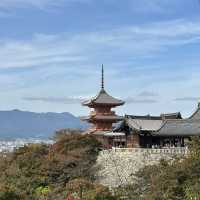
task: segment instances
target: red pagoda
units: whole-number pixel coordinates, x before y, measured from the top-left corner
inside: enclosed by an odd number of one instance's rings
[[[112,128],[113,123],[116,123],[124,119],[122,118],[124,117],[117,116],[113,110],[112,112],[112,108],[123,105],[125,102],[121,100],[115,98],[111,96],[105,91],[104,86],[104,68],[102,64],[102,74],[101,89],[97,96],[93,98],[90,100],[83,102],[83,105],[93,109],[91,112],[89,117],[84,118],[84,120],[88,121],[88,122],[93,124],[92,128],[89,131],[89,133],[103,132],[108,131],[106,132],[112,131],[113,126]]]

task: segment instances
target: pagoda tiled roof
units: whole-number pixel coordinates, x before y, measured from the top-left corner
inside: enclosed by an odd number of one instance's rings
[[[106,116],[103,115],[99,116],[95,116],[94,119],[101,120],[123,120],[124,118],[120,116]]]
[[[123,117],[119,116],[115,115],[117,116],[110,116],[102,115],[98,115],[96,116],[92,116],[94,117],[88,116],[89,117],[84,117],[81,119],[86,121],[97,120],[103,120],[110,121],[108,120],[115,121],[120,121],[124,119]]]
[[[97,96],[93,98],[90,100],[83,102],[83,105],[89,106],[98,105],[104,105],[119,106],[124,104],[125,102],[116,98],[115,98],[111,96],[103,89],[101,89]]]

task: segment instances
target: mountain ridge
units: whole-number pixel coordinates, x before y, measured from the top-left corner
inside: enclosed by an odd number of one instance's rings
[[[56,113],[58,112],[43,112],[39,113],[28,111],[24,111],[17,109],[13,109],[15,110],[6,110],[0,111],[0,139],[4,139],[27,138],[34,137],[39,138],[48,138],[50,137],[54,134],[56,130],[68,128],[75,129],[80,129],[84,130],[88,127],[88,123],[82,122],[79,118],[68,112]]]

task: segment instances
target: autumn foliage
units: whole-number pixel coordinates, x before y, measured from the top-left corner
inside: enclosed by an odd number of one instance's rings
[[[0,158],[0,200],[19,200],[47,200],[62,200],[66,199],[70,192],[66,186],[74,180],[81,179],[89,183],[95,181],[94,170],[95,170],[94,166],[99,151],[102,145],[92,136],[88,135],[84,135],[79,131],[62,130],[62,131],[56,133],[55,138],[55,145],[35,144],[31,144],[19,149],[12,153]]]

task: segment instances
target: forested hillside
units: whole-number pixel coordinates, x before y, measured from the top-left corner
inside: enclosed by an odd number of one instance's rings
[[[67,199],[80,200],[123,200],[121,199],[133,200],[200,200],[200,139],[194,137],[190,145],[190,154],[188,157],[176,159],[174,162],[168,163],[163,160],[157,165],[146,167],[133,176],[134,184],[112,189],[112,192],[107,188],[97,183],[96,171],[98,170],[98,166],[95,165],[98,154],[101,149],[101,145],[93,136],[87,135],[82,135],[80,131],[59,131],[55,136],[56,143],[52,145],[37,144],[29,145],[19,149],[12,153],[0,157],[0,200],[63,200]]]
[[[101,145],[94,137],[81,135],[79,131],[74,131],[67,134],[60,133],[58,132],[55,138],[57,142],[51,146],[40,144],[35,144],[24,147],[17,150],[13,153],[1,158],[0,163],[0,200],[55,200],[64,200],[71,194],[77,194],[79,199],[80,195],[86,199],[97,199],[99,195],[103,196],[107,199],[114,199],[108,190],[108,189],[100,185],[94,184],[95,177],[94,174],[95,169],[94,166],[99,151],[101,147]],[[83,190],[80,194],[81,187]]]

